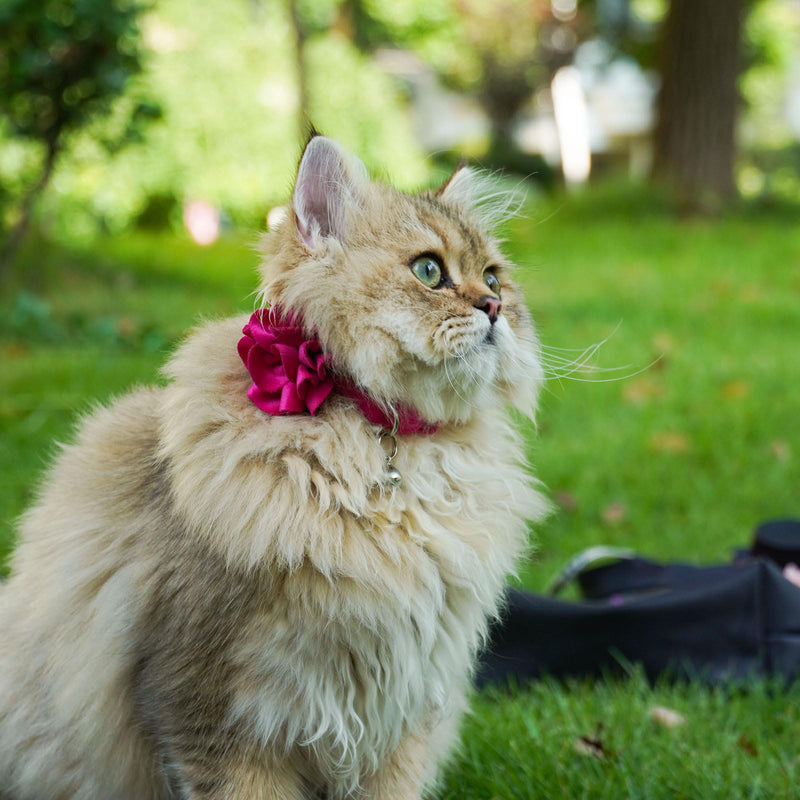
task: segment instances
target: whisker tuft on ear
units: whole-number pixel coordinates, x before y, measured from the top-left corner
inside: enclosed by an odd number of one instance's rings
[[[526,201],[527,194],[524,188],[524,178],[511,187],[505,186],[501,174],[471,167],[461,166],[436,194],[444,200],[464,208],[478,225],[487,231],[492,231],[510,219],[519,216]]]

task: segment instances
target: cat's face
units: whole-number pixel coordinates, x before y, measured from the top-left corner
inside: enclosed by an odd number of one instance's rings
[[[327,139],[318,136],[310,141],[301,162],[293,199],[293,214],[267,241],[263,293],[266,300],[301,313],[308,327],[315,327],[326,350],[333,354],[334,368],[346,374],[381,401],[412,404],[426,419],[436,422],[466,422],[474,412],[491,404],[510,402],[527,414],[532,414],[541,374],[536,335],[519,291],[510,276],[510,266],[488,231],[487,207],[483,204],[486,180],[467,169],[460,169],[439,191],[410,196],[369,180],[361,163]]]

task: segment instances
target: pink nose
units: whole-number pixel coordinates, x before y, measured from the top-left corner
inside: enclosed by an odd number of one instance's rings
[[[501,301],[495,297],[484,295],[475,303],[475,307],[484,311],[489,317],[491,324],[495,323],[502,307]]]

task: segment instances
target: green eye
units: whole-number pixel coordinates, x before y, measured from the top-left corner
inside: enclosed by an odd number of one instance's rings
[[[430,288],[435,288],[441,282],[442,276],[442,267],[432,256],[421,256],[414,261],[411,265],[411,271],[422,283]]]
[[[487,286],[495,295],[500,296],[501,290],[501,285],[499,280],[496,275],[492,272],[489,271],[484,274],[484,280]]]

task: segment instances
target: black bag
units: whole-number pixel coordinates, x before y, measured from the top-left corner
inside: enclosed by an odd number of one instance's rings
[[[784,577],[780,567],[800,560],[800,520],[781,520],[760,526],[752,549],[739,554],[732,564],[704,567],[681,564],[664,565],[634,556],[596,569],[580,569],[577,577],[587,601],[575,602],[509,589],[505,614],[493,628],[476,676],[479,685],[513,678],[520,682],[548,675],[560,678],[594,676],[629,670],[630,664],[641,664],[650,680],[664,673],[677,678],[697,678],[713,683],[741,683],[752,677],[777,677],[792,681],[800,672],[800,589]]]

